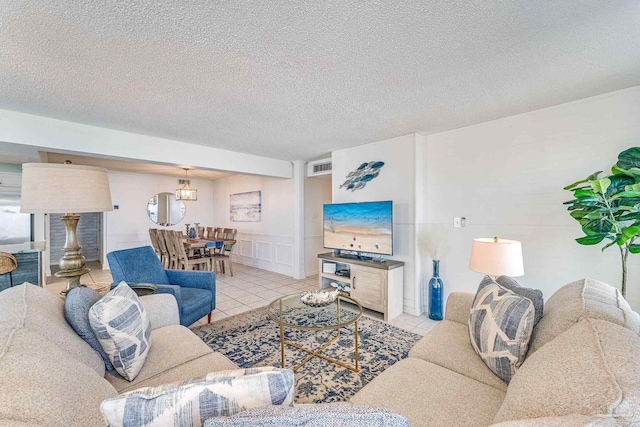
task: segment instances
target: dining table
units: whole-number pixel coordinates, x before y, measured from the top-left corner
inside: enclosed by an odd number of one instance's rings
[[[236,243],[236,240],[215,239],[195,238],[188,238],[184,240],[185,248],[188,252],[188,256],[191,257],[195,256],[196,251],[201,251],[207,248],[213,249],[215,251],[219,251],[226,245],[232,245]]]
[[[202,242],[197,239],[194,239],[188,238],[183,240],[184,245],[187,252],[188,257],[191,258],[195,256],[196,251],[202,251],[207,247],[206,243]]]

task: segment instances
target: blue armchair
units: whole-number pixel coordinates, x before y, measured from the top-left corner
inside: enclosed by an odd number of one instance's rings
[[[165,270],[153,249],[149,246],[136,248],[114,251],[107,254],[107,258],[113,279],[116,284],[122,281],[129,283],[150,283],[158,285],[157,293],[168,293],[174,296],[178,304],[180,316],[180,323],[185,326],[189,326],[207,314],[210,323],[211,313],[215,308],[216,296],[215,272],[205,271]]]

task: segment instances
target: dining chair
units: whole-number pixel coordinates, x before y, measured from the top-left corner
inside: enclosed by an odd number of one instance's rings
[[[149,228],[149,235],[152,246],[154,250],[154,251],[159,258],[160,259],[162,259],[162,254],[159,247],[157,234],[158,230],[153,228]]]
[[[216,228],[215,230],[214,239],[217,239],[222,240],[223,238],[223,228]]]
[[[215,272],[218,273],[218,268],[223,275],[228,269],[230,275],[233,276],[231,257],[231,251],[225,250],[225,244],[222,251],[218,253],[213,253],[211,256],[212,265]]]
[[[211,262],[210,258],[201,256],[191,258],[187,256],[183,240],[183,234],[179,231],[169,231],[172,235],[172,240],[177,257],[177,270],[193,270],[197,266],[199,270],[206,270],[211,271]]]
[[[177,269],[177,256],[175,252],[173,244],[169,235],[168,234],[168,230],[163,229],[159,229],[157,234],[159,246],[164,257],[164,259],[162,262],[164,268],[169,269]]]
[[[214,267],[215,271],[218,271],[218,266],[223,274],[225,274],[228,267],[230,275],[233,276],[232,265],[232,251],[236,241],[237,229],[224,228],[222,237],[224,241],[222,248],[217,252],[212,255],[212,264]]]
[[[224,228],[223,230],[223,234],[222,239],[225,240],[233,240],[235,241],[237,233],[237,229]]]
[[[214,232],[213,227],[206,227],[206,231],[205,238],[208,239],[213,239],[214,237]]]

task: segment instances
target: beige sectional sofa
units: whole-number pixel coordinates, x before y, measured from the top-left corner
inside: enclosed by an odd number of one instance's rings
[[[155,386],[201,376],[209,372],[238,368],[222,354],[214,352],[186,327],[180,326],[177,304],[172,296],[164,294],[141,297],[141,301],[149,314],[153,330],[151,337],[152,344],[143,368],[133,382],[107,374],[101,357],[73,331],[64,318],[62,299],[43,289],[29,284],[24,284],[0,292],[0,426],[43,426],[87,427],[105,425],[98,407],[104,399],[144,386]]]
[[[409,418],[412,426],[573,426],[609,425],[640,426],[640,316],[632,310],[616,288],[594,280],[584,279],[564,286],[547,300],[543,317],[534,329],[527,358],[508,385],[501,381],[482,361],[470,344],[467,322],[474,293],[452,293],[448,299],[445,319],[415,345],[407,358],[390,367],[361,390],[350,400],[354,403],[381,406],[401,413]]]
[[[544,316],[535,328],[530,353],[508,386],[487,368],[471,347],[466,323],[474,294],[453,293],[448,300],[446,318],[412,348],[408,358],[393,365],[351,398],[353,403],[385,407],[406,415],[414,426],[583,426],[602,425],[631,426],[640,424],[640,316],[632,311],[616,289],[602,283],[586,279],[565,286],[547,300]],[[223,355],[213,352],[188,329],[180,326],[176,303],[170,295],[153,295],[140,298],[151,317],[153,343],[143,369],[133,383],[106,374],[100,356],[75,334],[63,317],[63,300],[40,288],[26,284],[0,292],[0,426],[103,426],[99,408],[103,399],[144,386],[154,386],[200,376],[207,372],[237,368]]]

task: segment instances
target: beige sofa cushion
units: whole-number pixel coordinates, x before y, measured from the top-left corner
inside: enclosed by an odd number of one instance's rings
[[[467,326],[470,315],[470,311],[476,294],[471,292],[452,292],[447,299],[446,305],[445,318],[446,320],[450,320]]]
[[[571,414],[596,415],[608,415],[630,423],[640,423],[640,411],[637,410],[640,399],[640,336],[630,330],[606,321],[590,319],[585,319],[560,335],[526,360],[511,381],[503,404],[495,418],[495,422],[509,421],[530,418],[566,416]]]
[[[613,417],[605,416],[587,416],[579,414],[573,414],[560,417],[549,417],[529,419],[510,421],[494,424],[490,427],[624,427],[629,425],[618,423]]]
[[[566,285],[554,293],[547,301],[543,317],[534,329],[528,355],[529,356],[546,344],[581,320],[589,318],[607,320],[640,334],[640,316],[632,310],[627,302],[621,295],[618,289],[593,279],[585,278]]]
[[[491,423],[504,398],[504,392],[464,376],[445,368],[417,358],[409,358],[400,361],[386,370],[350,399],[352,403],[377,407],[383,407],[402,414],[408,418],[412,427],[429,426],[487,426]]]
[[[91,368],[101,377],[105,375],[105,365],[100,355],[87,344],[69,325],[64,317],[64,301],[52,293],[32,284],[24,283],[24,284],[7,289],[0,293],[0,313],[2,313],[2,321],[14,325],[19,325],[23,328],[34,332],[46,338],[63,350],[69,356]]]
[[[487,366],[473,348],[470,342],[469,333],[467,325],[448,320],[443,320],[411,348],[408,356],[425,360],[481,382],[504,392],[507,390],[507,384],[494,374]]]
[[[117,395],[115,389],[92,369],[76,360],[49,339],[26,329],[17,327],[13,329],[3,328],[0,332],[0,403],[0,420],[8,419],[29,424],[51,427],[57,426],[72,427],[100,426],[104,425],[100,411],[100,404],[103,400]]]
[[[188,328],[178,325],[170,325],[152,331],[151,336],[152,344],[143,367],[134,381],[130,382],[122,378],[107,374],[106,379],[121,393],[143,387],[152,387],[161,385],[165,383],[179,381],[204,375],[209,372],[228,369],[237,369],[237,366],[220,354],[200,361],[201,357],[213,354],[212,350]],[[194,366],[190,366],[193,361],[197,361]],[[202,371],[203,368],[208,370]]]

